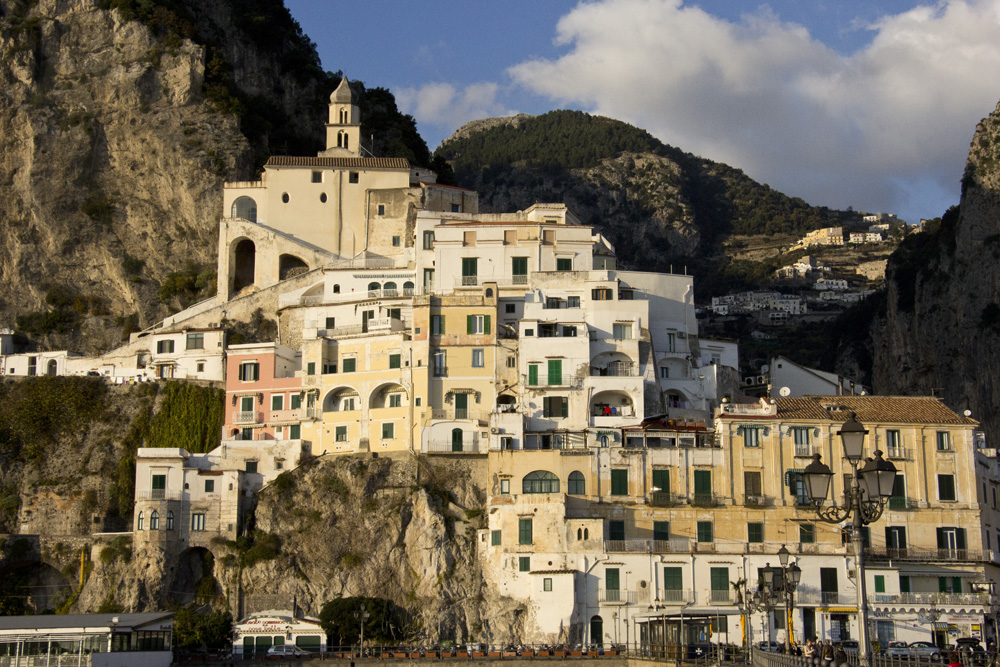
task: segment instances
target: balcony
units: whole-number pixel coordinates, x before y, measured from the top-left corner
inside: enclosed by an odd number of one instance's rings
[[[689,538],[672,538],[664,540],[636,539],[604,540],[604,549],[606,553],[652,553],[656,554],[673,553],[690,553],[691,547],[691,542]]]
[[[648,496],[647,504],[653,507],[669,507],[682,504],[684,503],[684,498],[675,494],[659,491],[650,493]]]
[[[746,495],[744,499],[744,507],[760,508],[767,507],[770,503],[770,499],[762,495]]]
[[[671,538],[667,540],[657,540],[655,539],[651,541],[651,550],[653,554],[674,553],[691,553],[691,540],[688,538]]]
[[[135,497],[137,501],[140,500],[147,501],[154,500],[167,500],[169,501],[181,499],[181,491],[170,491],[163,489],[151,489],[153,490],[136,491]]]
[[[654,604],[657,603],[669,605],[676,604],[685,604],[692,603],[694,599],[693,591],[689,590],[673,589],[661,589],[657,594]]]
[[[536,377],[526,375],[522,375],[522,384],[532,389],[541,390],[549,388],[556,389],[580,387],[581,380],[568,373],[563,373],[556,375],[540,374]]]
[[[604,540],[604,550],[608,553],[649,553],[650,545],[650,541],[643,539],[624,539],[620,540]]]
[[[733,593],[729,588],[724,590],[710,590],[709,601],[713,604],[733,604]]]
[[[598,594],[599,603],[611,605],[620,605],[635,604],[636,600],[636,595],[635,591],[614,590],[604,589],[599,589]]]
[[[795,444],[794,451],[794,457],[799,458],[811,458],[814,453],[818,453],[818,449],[812,445],[808,444]]]
[[[856,594],[852,592],[823,591],[811,590],[803,590],[800,588],[796,593],[795,605],[818,605],[822,606],[837,605],[855,605],[857,600]]]
[[[891,510],[908,510],[917,508],[917,503],[914,499],[910,499],[905,497],[898,497],[894,496],[889,498],[888,507]]]
[[[451,454],[473,454],[486,453],[487,449],[485,444],[481,447],[481,442],[477,433],[463,433],[461,440],[451,437],[426,439],[422,440],[421,447],[422,451],[426,453]]]
[[[233,419],[233,423],[238,424],[255,424],[260,422],[262,418],[261,412],[253,411],[241,411],[235,413]]]
[[[691,504],[694,506],[715,506],[719,504],[718,499],[713,493],[697,493],[697,492],[691,495]]]
[[[996,553],[990,550],[951,549],[947,548],[937,549],[907,547],[903,548],[894,548],[874,547],[865,549],[866,557],[881,560],[943,561],[992,562],[996,561]]]
[[[591,366],[590,373],[592,377],[634,377],[638,376],[638,368],[633,362],[612,362],[604,366]]]
[[[887,447],[885,453],[885,458],[890,459],[905,460],[910,458],[908,449],[899,445],[894,447]]]

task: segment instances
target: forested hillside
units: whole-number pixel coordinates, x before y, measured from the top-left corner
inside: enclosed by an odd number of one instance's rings
[[[458,185],[480,191],[482,211],[521,210],[535,201],[563,201],[587,224],[592,224],[609,237],[632,267],[660,271],[677,262],[713,259],[699,267],[708,283],[725,268],[726,260],[719,256],[719,242],[731,234],[796,234],[856,218],[856,214],[811,206],[799,198],[789,197],[749,178],[740,170],[692,155],[663,143],[645,131],[622,122],[577,111],[556,111],[535,117],[521,116],[470,123],[444,142],[435,154],[452,164]]]

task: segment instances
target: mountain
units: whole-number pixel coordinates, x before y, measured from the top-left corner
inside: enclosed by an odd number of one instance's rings
[[[564,109],[537,116],[518,115],[504,119],[489,119],[468,124],[444,141],[434,154],[452,165],[457,184],[480,192],[481,211],[521,210],[536,201],[564,201],[581,219],[606,235],[633,269],[664,270],[686,262],[696,267],[697,288],[702,295],[729,291],[740,280],[721,251],[721,242],[732,235],[802,234],[806,231],[857,219],[857,214],[816,207],[755,182],[740,170],[690,154],[663,143],[645,131],[617,120]]]
[[[322,147],[327,98],[341,77],[322,70],[314,47],[279,0],[0,0],[0,180],[6,192],[0,200],[0,273],[6,288],[0,298],[0,326],[14,326],[35,343],[93,353],[113,347],[127,331],[154,323],[165,314],[214,293],[216,247],[224,181],[255,179],[265,158],[271,153],[313,154]],[[411,118],[400,114],[389,91],[352,82],[366,121],[362,135],[375,138],[373,152],[430,166],[430,155]]]
[[[878,393],[936,394],[957,411],[971,410],[972,416],[983,424],[989,442],[995,443],[1000,434],[1000,414],[995,408],[1000,402],[1000,288],[1000,105],[976,127],[963,177],[961,203],[930,224],[926,233],[907,239],[892,257],[887,268],[886,308],[875,316],[870,332],[874,385]]]

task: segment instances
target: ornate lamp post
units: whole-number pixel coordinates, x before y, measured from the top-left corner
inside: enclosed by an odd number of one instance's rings
[[[820,520],[830,523],[839,523],[852,518],[852,540],[855,559],[855,576],[858,594],[860,667],[871,667],[871,645],[869,637],[868,616],[862,531],[864,526],[875,521],[882,515],[885,505],[891,496],[896,474],[896,466],[882,458],[882,451],[874,451],[874,459],[869,458],[863,467],[859,468],[863,455],[865,437],[868,433],[852,413],[839,432],[846,458],[853,469],[850,488],[845,490],[845,503],[843,507],[835,505],[824,507],[833,475],[832,469],[820,462],[820,454],[814,454],[812,462],[805,469],[803,474],[807,492]]]
[[[781,573],[780,590],[783,594],[785,606],[785,623],[786,627],[785,650],[786,655],[790,653],[790,645],[793,641],[791,623],[790,624],[791,611],[794,607],[793,594],[801,578],[801,569],[794,562],[790,567],[788,564],[790,553],[784,545],[778,551],[779,560],[781,565]]]
[[[757,586],[753,589],[749,588],[747,580],[742,580],[742,590],[737,589],[737,605],[746,617],[747,623],[748,662],[752,663],[753,647],[752,615],[761,611],[770,612],[773,608],[774,602],[770,593],[765,584],[768,569],[773,569],[767,566],[763,568],[758,568],[758,579]],[[766,640],[770,641],[769,632]]]

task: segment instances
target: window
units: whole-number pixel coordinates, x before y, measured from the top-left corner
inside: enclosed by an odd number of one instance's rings
[[[656,541],[668,541],[670,532],[669,525],[669,521],[653,521],[653,539]]]
[[[764,543],[764,523],[748,523],[748,535],[747,539],[748,543]]]
[[[204,349],[204,333],[189,333],[186,337],[186,350],[200,349]]]
[[[548,471],[534,471],[524,476],[522,484],[522,493],[526,494],[549,493],[559,493],[559,478],[554,474]]]
[[[939,554],[940,557],[944,557],[964,559],[964,554],[960,556],[956,551],[966,549],[966,530],[963,528],[949,527],[936,527],[937,546],[939,550],[946,550],[948,554]]]
[[[151,499],[165,499],[165,489],[166,475],[156,475],[152,475],[151,486],[152,490]]]
[[[543,417],[558,419],[568,417],[568,397],[545,397],[543,400]]]
[[[288,193],[282,193],[281,198],[282,202],[286,204],[290,202],[290,197]]]
[[[445,320],[443,315],[431,315],[431,335],[441,335],[445,333]]]
[[[543,592],[551,592],[553,589],[552,578],[543,578]]]
[[[676,352],[676,333],[667,333],[667,352]]]
[[[730,590],[729,567],[711,567],[710,572],[711,596],[714,602],[724,601],[728,602]],[[776,617],[781,615],[776,613]]]
[[[157,342],[157,354],[168,354],[174,352],[174,340],[161,340]]]
[[[652,491],[655,493],[663,493],[669,495],[671,486],[670,485],[670,473],[668,468],[654,468],[652,471]]]
[[[166,530],[174,530],[174,516],[172,511],[168,511],[166,518]]]
[[[799,539],[801,544],[811,544],[815,543],[815,526],[812,524],[804,523],[799,525]]]
[[[876,593],[885,593],[885,575],[874,575],[874,587]]]
[[[144,530],[144,515],[142,511],[140,511],[137,517],[137,530],[140,531]]]
[[[516,368],[517,364],[516,361],[516,357],[512,356],[506,356],[506,368]]]
[[[432,250],[434,246],[435,236],[435,231],[423,231],[423,250]]]
[[[335,441],[340,442],[347,442],[347,428],[346,424],[341,426],[335,426]]]
[[[301,394],[295,393],[290,396],[290,409],[293,410],[299,409],[301,405]]]
[[[532,527],[532,518],[521,518],[519,521],[519,545],[531,545],[533,542]]]
[[[752,504],[755,503],[759,505],[762,504],[762,480],[760,471],[744,471],[744,494],[747,502]]]
[[[490,316],[486,315],[469,315],[467,318],[467,334],[490,334]]]
[[[806,505],[810,504],[802,470],[787,470],[785,478],[791,494],[796,497],[796,503],[800,505]]]
[[[613,337],[617,340],[628,340],[632,338],[632,324],[616,323],[613,326]]]
[[[193,513],[191,521],[191,531],[205,531],[205,513]]]
[[[572,271],[572,258],[556,258],[556,271]]]
[[[886,548],[892,550],[905,550],[907,547],[906,530],[905,526],[887,526],[885,530]],[[905,554],[896,552],[895,557],[900,557]]]
[[[743,427],[743,431],[744,447],[755,448],[760,447],[759,434],[759,429],[750,427]]]
[[[254,382],[259,380],[259,364],[256,362],[245,362],[240,364],[238,372],[238,380],[245,382]]]
[[[713,523],[710,521],[701,521],[697,523],[697,541],[700,543],[709,543],[714,541]]]
[[[506,305],[505,303],[505,313],[510,314],[515,314],[516,312],[516,304],[511,303],[507,303]]]
[[[462,274],[462,285],[478,285],[477,275],[478,277],[477,258],[462,258],[461,266]]]
[[[204,485],[204,489],[206,493],[213,493],[215,489],[214,488],[214,480],[205,480]]]
[[[257,473],[258,467],[258,461],[246,461],[246,472],[253,474]]]
[[[598,288],[592,290],[592,300],[613,300],[613,290],[609,288]]]
[[[402,399],[403,395],[400,393],[394,393],[388,395],[388,407],[393,408],[397,408],[402,406]]]
[[[485,353],[484,349],[472,349],[472,367],[477,368],[483,368],[485,364]]]
[[[393,247],[401,247],[401,237],[397,235],[394,235],[391,242]],[[380,210],[379,215],[384,215],[384,207],[380,205]]]
[[[491,530],[491,546],[501,546],[501,530]]]
[[[794,442],[797,447],[808,447],[810,442],[809,433],[810,429],[808,428],[797,427],[792,429],[794,438]]]
[[[315,375],[316,366],[315,362],[308,362],[307,365],[307,375]]]
[[[342,372],[347,373],[356,372],[357,360],[356,358],[344,358],[341,363],[342,363]]]
[[[584,476],[580,471],[572,471],[568,477],[567,492],[572,495],[586,495],[586,484]]]
[[[659,370],[660,370],[660,379],[669,379],[670,375],[669,371],[669,367],[665,366],[661,366]]]
[[[665,601],[681,601],[681,597],[683,588],[683,576],[681,567],[673,566],[667,566],[663,568],[663,589],[667,592]]]
[[[940,501],[956,501],[956,496],[954,482],[954,476],[950,474],[937,474],[938,484],[938,496]]]
[[[518,558],[518,568],[520,572],[530,572],[530,557],[523,556]]]
[[[351,171],[349,174],[349,183],[354,184],[359,183],[359,172]]]
[[[447,375],[446,356],[446,350],[439,350],[433,353],[433,375],[436,377],[444,377]]]
[[[298,424],[294,424],[289,426],[289,439],[294,440],[300,439],[301,435],[301,426]]]
[[[500,482],[500,492],[502,495],[506,495],[510,493],[510,479],[502,479]]]
[[[394,436],[394,423],[390,422],[387,423],[383,423],[381,429],[381,435],[382,439],[392,439]]]
[[[580,308],[580,296],[567,296],[567,308]]]
[[[528,264],[528,257],[511,257],[511,265],[513,280],[513,284],[527,284]]]
[[[950,440],[950,433],[947,431],[939,431],[936,433],[937,451],[948,451],[951,449]]]
[[[271,396],[271,409],[275,411],[279,411],[283,409],[283,396],[279,394]]]
[[[712,490],[712,474],[711,470],[694,470],[694,502],[697,504],[707,504],[711,502],[713,497]]]
[[[899,450],[901,444],[900,437],[900,432],[897,430],[886,430],[886,447],[890,456]]]
[[[611,495],[616,496],[624,496],[628,495],[628,469],[611,469]]]
[[[607,539],[614,541],[624,541],[626,538],[625,523],[623,520],[609,520],[607,526]]]
[[[201,373],[205,372],[205,362],[201,361],[199,361],[196,365],[196,372]]]
[[[311,183],[322,183],[322,171],[311,171]]]

